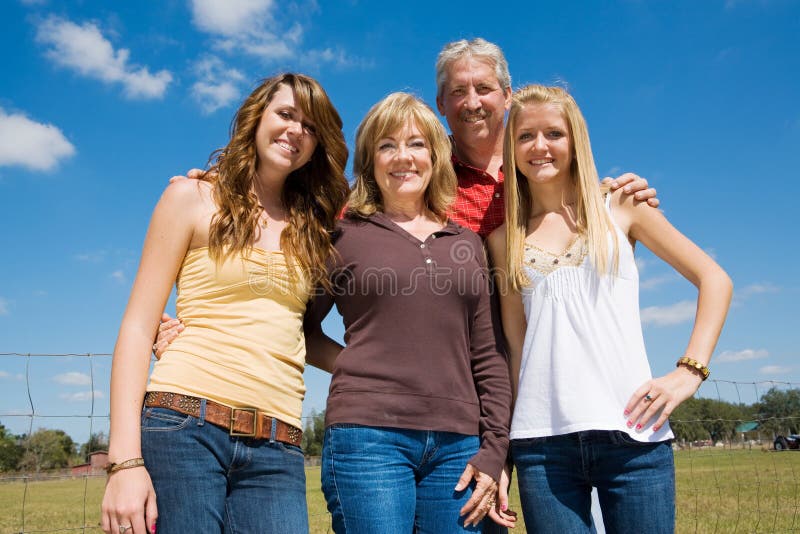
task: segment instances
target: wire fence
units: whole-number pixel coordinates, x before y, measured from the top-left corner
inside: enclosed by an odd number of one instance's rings
[[[800,450],[776,453],[775,446],[779,434],[787,438],[780,444],[794,447],[790,434],[800,426],[798,406],[787,406],[784,414],[750,412],[747,417],[735,414],[693,412],[692,418],[676,419],[674,415],[671,422],[678,435],[690,425],[705,429],[722,429],[716,438],[712,432],[702,439],[678,439],[674,442],[677,492],[677,531],[698,533],[715,532],[800,532]],[[0,405],[0,423],[20,429],[29,437],[34,434],[34,425],[41,424],[48,429],[59,423],[92,437],[96,431],[107,433],[109,418],[107,398],[111,353],[66,354],[0,353],[0,377],[4,385]],[[106,475],[90,464],[59,469],[30,468],[20,471],[0,472],[0,533],[99,532],[99,510]],[[800,383],[775,381],[747,382],[710,379],[703,384],[695,399],[717,401],[740,406],[754,406],[772,392],[787,393],[800,389]],[[320,488],[319,466],[312,461],[307,464],[307,495],[311,533],[331,533],[330,520]],[[519,510],[518,495],[512,495],[512,506]],[[88,387],[89,393],[73,390]],[[74,400],[78,411],[69,408]],[[31,454],[29,444],[23,454]],[[304,426],[312,417],[304,417]],[[15,405],[21,398],[24,406]],[[525,532],[523,525],[515,531]]]

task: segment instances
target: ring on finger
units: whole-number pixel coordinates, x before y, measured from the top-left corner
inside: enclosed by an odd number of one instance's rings
[[[653,398],[650,394],[646,394],[643,401],[648,403],[652,401],[653,399]]]
[[[120,524],[119,527],[119,533],[121,534],[125,534],[126,531],[130,529],[132,529],[132,525],[124,525]]]

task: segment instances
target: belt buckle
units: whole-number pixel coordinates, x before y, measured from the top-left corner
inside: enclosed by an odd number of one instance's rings
[[[230,436],[235,437],[248,437],[255,438],[258,428],[258,410],[255,408],[232,408],[231,411],[229,433]],[[236,411],[241,412],[253,413],[253,428],[252,432],[236,432],[234,429]]]

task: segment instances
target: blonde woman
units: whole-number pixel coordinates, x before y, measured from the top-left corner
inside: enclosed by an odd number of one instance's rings
[[[339,116],[318,82],[303,75],[286,74],[265,80],[247,97],[234,118],[229,145],[216,153],[215,163],[201,181],[179,181],[168,186],[154,211],[144,245],[141,262],[114,351],[111,384],[110,472],[102,507],[102,527],[105,532],[159,533],[212,532],[306,532],[308,528],[300,421],[305,353],[302,319],[314,284],[325,283],[325,266],[332,249],[330,235],[349,188],[343,174],[347,153]],[[165,304],[176,278],[178,287],[177,311],[186,329],[156,363],[148,384],[151,345]]]
[[[674,470],[668,417],[679,404],[694,394],[708,374],[708,366],[729,306],[733,284],[723,270],[699,248],[669,224],[662,214],[618,192],[601,194],[585,121],[573,98],[561,88],[530,85],[514,93],[504,140],[504,157],[507,173],[505,223],[488,237],[489,249],[498,271],[503,329],[508,343],[515,400],[510,434],[512,457],[517,468],[526,526],[530,532],[591,532],[590,492],[596,486],[607,531],[665,533],[674,531]],[[672,372],[652,379],[642,337],[638,305],[638,275],[633,256],[633,244],[639,241],[667,262],[699,289],[695,325],[683,355]]]
[[[491,318],[488,274],[481,239],[473,232],[448,220],[447,213],[455,193],[456,179],[450,160],[450,145],[443,127],[431,109],[410,94],[394,93],[373,106],[358,128],[354,161],[355,183],[335,241],[336,253],[329,276],[332,290],[316,300],[309,313],[317,319],[307,326],[310,353],[327,362],[333,373],[327,404],[322,473],[323,489],[337,534],[417,532],[421,534],[444,534],[479,530],[486,512],[494,505],[496,483],[501,474],[507,450],[507,429],[511,397],[505,358],[497,351]],[[344,319],[346,347],[341,349],[319,332],[318,324],[334,303]]]

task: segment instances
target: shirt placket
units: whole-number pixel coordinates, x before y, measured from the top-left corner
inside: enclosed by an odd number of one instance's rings
[[[430,276],[434,275],[435,267],[435,260],[431,248],[432,241],[436,239],[436,234],[434,233],[429,236],[424,242],[418,243],[418,247],[420,251],[422,262],[425,268],[425,272]]]

